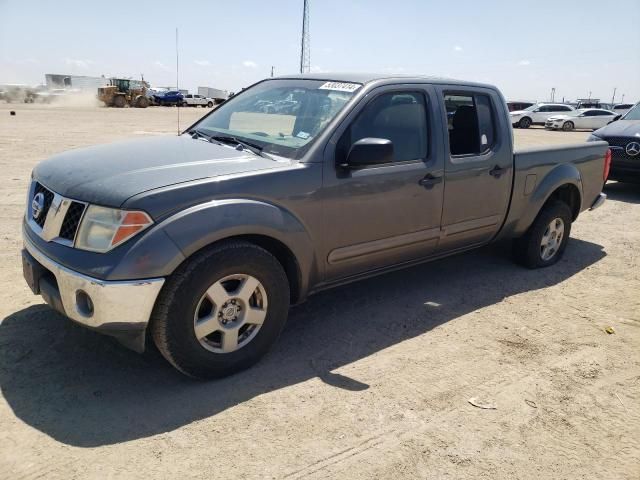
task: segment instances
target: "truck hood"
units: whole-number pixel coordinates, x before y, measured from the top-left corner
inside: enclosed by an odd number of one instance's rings
[[[640,140],[640,120],[618,120],[593,132],[593,134],[599,137],[638,137]]]
[[[223,175],[229,175],[282,167],[283,162],[257,156],[247,151],[239,151],[232,147],[218,145],[202,140],[193,139],[188,135],[145,138],[77,149],[56,155],[38,164],[32,173],[35,179],[53,191],[70,198],[101,205],[117,207],[134,195],[158,188],[180,183]]]

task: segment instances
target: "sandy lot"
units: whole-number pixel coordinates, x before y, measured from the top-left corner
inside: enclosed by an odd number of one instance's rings
[[[564,259],[552,268],[530,272],[514,265],[500,245],[319,294],[291,312],[289,324],[274,351],[255,368],[222,381],[203,383],[184,379],[155,353],[141,356],[126,350],[109,339],[75,326],[31,295],[20,274],[20,222],[30,170],[40,160],[65,149],[140,135],[169,134],[176,129],[176,109],[61,108],[2,104],[0,108],[0,167],[2,171],[0,234],[0,478],[207,478],[409,478],[636,479],[640,477],[640,296],[639,292],[640,188],[614,183],[607,186],[609,201],[598,211],[583,214],[576,224]],[[563,133],[533,129],[514,132],[518,147],[585,141],[587,132]],[[181,109],[183,127],[208,111],[204,109]],[[495,404],[496,410],[478,409],[467,402],[472,397]],[[607,326],[614,327],[615,334],[604,333]]]

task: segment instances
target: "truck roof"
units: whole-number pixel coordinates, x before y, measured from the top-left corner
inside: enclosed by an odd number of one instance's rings
[[[454,85],[495,88],[493,85],[469,81],[458,80],[444,77],[423,75],[419,74],[391,74],[379,73],[334,72],[330,73],[314,73],[287,75],[278,76],[277,79],[301,79],[359,83],[364,84],[370,83],[376,81],[398,81],[414,83],[426,83]]]

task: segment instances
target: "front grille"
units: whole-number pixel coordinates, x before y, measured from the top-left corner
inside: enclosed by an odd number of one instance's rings
[[[60,230],[59,237],[72,241],[74,240],[81,219],[85,209],[85,204],[72,201],[67,211]]]
[[[34,199],[37,194],[42,193],[44,197],[44,205],[42,210],[37,219],[33,220],[42,228],[46,220],[47,215],[52,203],[55,194],[40,184],[36,182],[34,190]]]
[[[602,139],[608,142],[610,146],[626,147],[627,144],[633,142],[639,142],[640,140],[638,137],[607,137]]]
[[[60,243],[68,246],[72,246],[87,204],[61,196],[34,180],[32,187],[32,196],[27,207],[27,217],[28,223],[34,232],[46,241]],[[36,203],[41,204],[42,208],[35,218],[34,206]],[[34,202],[35,197],[40,195],[38,201]]]

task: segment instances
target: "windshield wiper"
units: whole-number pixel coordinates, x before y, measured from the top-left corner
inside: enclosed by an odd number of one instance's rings
[[[198,129],[194,129],[187,132],[193,139],[202,138],[206,139],[206,140],[211,142],[211,136]]]
[[[233,136],[219,135],[213,135],[209,137],[210,141],[217,141],[223,143],[238,145],[242,146],[242,148],[248,150],[257,155],[265,158],[272,159],[272,157],[267,154],[263,151],[263,147],[253,143],[242,140],[242,141]]]

